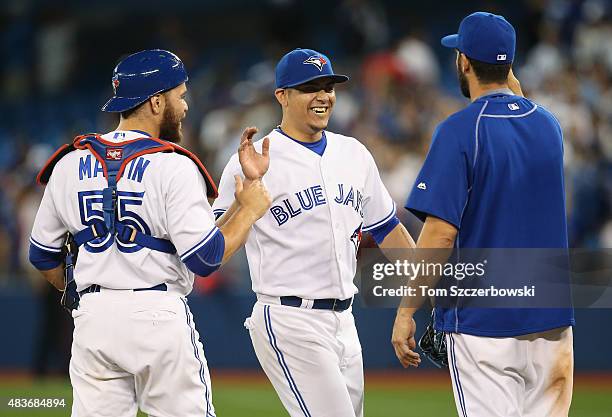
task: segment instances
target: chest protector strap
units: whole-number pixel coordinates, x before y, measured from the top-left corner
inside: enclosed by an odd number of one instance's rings
[[[190,158],[197,166],[205,181],[209,198],[216,198],[218,194],[216,186],[203,165],[195,155],[176,144],[155,138],[145,137],[117,143],[104,140],[99,134],[86,134],[75,138],[72,144],[63,145],[54,153],[37,176],[37,182],[42,185],[47,184],[55,166],[63,156],[77,149],[88,149],[101,164],[108,185],[102,192],[103,221],[95,221],[87,228],[76,233],[74,237],[75,243],[79,246],[98,238],[102,238],[109,234],[123,243],[133,243],[150,249],[172,254],[177,252],[171,241],[154,237],[142,232],[130,225],[120,222],[117,218],[117,183],[121,178],[125,168],[129,162],[140,156],[160,152],[176,152]]]

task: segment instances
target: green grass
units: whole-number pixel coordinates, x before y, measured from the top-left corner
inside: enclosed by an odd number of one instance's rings
[[[406,417],[410,416],[427,417],[456,417],[450,386],[430,384],[420,388],[417,383],[411,384],[399,383],[395,386],[392,380],[384,383],[367,383],[365,410],[365,417]],[[0,398],[4,403],[0,405],[0,417],[55,417],[70,415],[71,389],[68,382],[63,380],[56,380],[34,383],[23,380],[13,380],[1,379],[0,384]],[[218,417],[281,417],[288,416],[268,382],[226,380],[213,377],[213,397]],[[610,417],[612,408],[612,394],[609,383],[600,387],[575,387],[571,417]],[[11,410],[5,405],[11,397],[30,398],[65,398],[68,406],[64,409],[29,409]]]
[[[453,416],[452,412],[454,408],[452,394],[442,389],[431,390],[427,389],[393,390],[378,388],[369,388],[366,393],[365,408],[365,417],[396,417],[417,416],[421,417],[432,416],[440,417],[445,416]],[[268,385],[233,387],[217,383],[217,387],[213,386],[214,402],[218,417],[273,417],[288,416],[275,393]]]

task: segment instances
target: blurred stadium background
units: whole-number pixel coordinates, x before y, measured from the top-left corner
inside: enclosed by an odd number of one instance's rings
[[[87,1],[3,0],[0,4],[0,85],[0,319],[3,325],[0,347],[0,397],[71,397],[65,376],[71,340],[71,318],[58,307],[58,297],[27,263],[29,233],[43,190],[33,182],[37,171],[55,148],[81,133],[112,131],[118,120],[98,110],[112,92],[110,77],[116,62],[124,55],[147,48],[169,48],[183,59],[189,72],[189,115],[184,123],[185,145],[201,157],[217,181],[246,125],[255,125],[265,134],[280,121],[280,111],[273,96],[274,64],[286,52],[296,47],[314,48],[330,55],[336,71],[351,75],[351,81],[337,89],[338,100],[329,130],[356,136],[373,152],[385,183],[401,208],[428,148],[435,124],[466,104],[457,87],[453,54],[439,46],[440,36],[454,32],[463,16],[480,9],[503,14],[517,28],[518,48],[515,70],[527,95],[550,109],[559,118],[565,135],[567,200],[571,247],[612,249],[612,3],[605,0],[436,1],[430,2],[355,0],[332,1],[262,0]],[[220,416],[286,416],[258,365],[243,323],[253,303],[245,257],[240,255],[211,278],[198,280],[190,301],[213,373],[214,400]],[[355,306],[367,373],[366,416],[453,416],[454,409],[448,376],[425,365],[422,370],[402,371],[389,342],[394,311]],[[576,389],[572,415],[576,417],[612,417],[611,310],[578,310],[575,333]],[[421,223],[401,209],[400,218],[415,236]],[[68,411],[28,410],[14,415],[68,415]],[[4,404],[0,404],[0,416],[13,415]],[[423,311],[419,325],[422,331],[428,314]]]

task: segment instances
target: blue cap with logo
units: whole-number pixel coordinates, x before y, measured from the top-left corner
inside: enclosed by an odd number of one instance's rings
[[[442,38],[441,42],[443,46],[451,48],[456,48],[470,58],[483,62],[491,64],[505,64],[512,63],[515,53],[516,36],[514,27],[502,16],[484,12],[476,12],[464,18],[461,22],[457,34],[449,35]]]
[[[321,53],[310,49],[302,49],[298,48],[284,55],[278,63],[275,70],[276,82],[276,88],[291,88],[319,78],[332,78],[335,83],[340,83],[345,82],[350,78],[345,75],[335,74],[332,68],[331,62],[328,57]]]
[[[171,89],[187,81],[188,75],[181,60],[174,54],[166,50],[154,49],[135,53],[122,60],[114,69],[112,80],[114,95],[101,109],[106,112],[123,112],[135,107],[144,102],[152,96]]]

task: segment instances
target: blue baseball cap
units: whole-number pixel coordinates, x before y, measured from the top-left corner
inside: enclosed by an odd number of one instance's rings
[[[112,83],[114,95],[100,110],[107,112],[123,112],[135,107],[144,102],[152,96],[171,89],[187,81],[188,75],[181,60],[174,54],[166,50],[154,49],[135,53],[122,60],[115,68],[113,72]]]
[[[331,62],[328,57],[321,53],[310,49],[302,49],[298,48],[288,53],[281,58],[276,67],[275,75],[276,79],[276,88],[291,88],[319,78],[332,78],[335,83],[342,83],[348,81],[349,77],[345,75],[335,74],[332,69]]]
[[[464,18],[461,22],[457,34],[445,36],[441,40],[442,45],[449,48],[455,48],[470,58],[490,64],[507,64],[513,62],[515,53],[516,37],[515,30],[511,24],[502,16],[484,12],[476,12]]]

